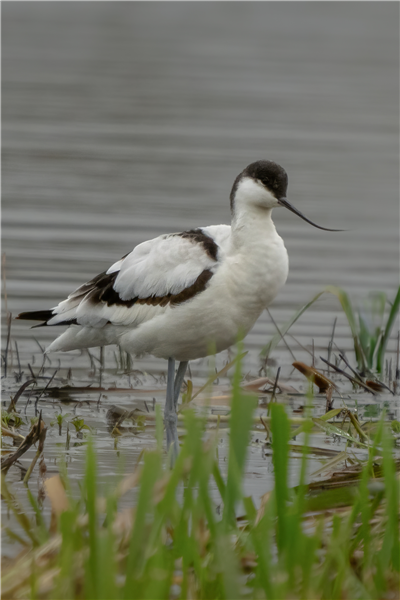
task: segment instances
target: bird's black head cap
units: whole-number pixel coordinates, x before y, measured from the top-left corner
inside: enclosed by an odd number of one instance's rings
[[[286,196],[288,183],[288,177],[286,171],[279,165],[272,161],[264,160],[259,160],[247,166],[237,177],[233,185],[230,196],[231,209],[233,212],[234,206],[234,200],[236,192],[240,182],[243,178],[248,177],[260,182],[268,189],[277,200]]]

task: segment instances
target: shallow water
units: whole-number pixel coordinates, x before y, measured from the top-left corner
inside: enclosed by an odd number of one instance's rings
[[[37,465],[29,481],[29,488],[41,506],[46,519],[50,518],[51,507],[43,491],[43,480],[58,473],[66,465],[68,476],[76,496],[80,497],[79,487],[85,468],[86,441],[89,435],[93,435],[98,464],[99,495],[105,495],[124,474],[132,473],[140,460],[142,450],[156,447],[154,407],[158,404],[163,404],[165,396],[165,376],[136,371],[124,376],[108,355],[105,362],[109,365],[102,373],[88,369],[72,369],[72,377],[58,375],[52,382],[53,391],[40,396],[39,391],[27,392],[17,401],[23,425],[16,430],[25,436],[29,431],[31,418],[41,412],[47,427],[44,456],[45,472],[41,474]],[[274,480],[271,448],[266,431],[260,421],[253,426],[245,470],[244,487],[246,495],[252,496],[256,505],[260,504],[261,496],[272,489]],[[218,459],[222,475],[227,476],[229,431],[227,421],[229,413],[228,391],[230,382],[224,377],[213,386],[211,401],[201,396],[194,401],[197,412],[208,416],[207,436],[214,435],[218,425]],[[400,421],[400,404],[398,398],[387,394],[374,397],[369,394],[351,392],[344,382],[337,379],[341,394],[335,394],[334,408],[346,407],[358,413],[361,422],[376,421],[385,409],[388,420]],[[309,480],[318,481],[326,478],[345,465],[341,462],[317,475],[312,475],[335,456],[346,449],[346,439],[317,430],[312,433],[309,441],[310,451],[307,470]],[[32,446],[8,472],[7,481],[20,504],[29,515],[33,515],[22,480],[36,452]],[[300,424],[305,411],[307,384],[293,373],[289,381],[296,391],[277,395],[277,400],[286,406],[288,414]],[[289,466],[289,486],[298,485],[303,438],[301,434],[292,441],[293,446],[299,445],[299,452],[292,448]],[[24,533],[4,502],[2,508],[3,528],[10,528],[24,537]],[[259,406],[254,416],[268,417],[271,385],[268,393],[259,393]],[[325,413],[326,397],[317,393],[312,402],[312,415],[319,418]],[[367,449],[354,446],[348,449],[348,457],[364,460],[368,457]],[[13,394],[19,386],[10,375],[3,383],[4,397]],[[20,546],[10,543],[6,535],[3,539],[3,554],[13,557],[18,551]],[[119,505],[121,510],[135,502],[137,492],[135,488],[121,498]],[[127,418],[119,427],[119,434],[114,429],[117,418],[125,411],[134,411],[135,422]],[[54,371],[54,365],[45,368],[43,379],[38,381],[38,387],[45,386]],[[221,500],[214,482],[209,483],[217,507]],[[191,375],[195,388],[204,384],[204,378]],[[2,447],[6,451],[15,451],[8,437]],[[78,432],[74,425],[80,418],[86,428]],[[180,421],[178,428],[179,437],[182,441],[185,431]],[[61,413],[64,420],[60,431],[56,419]],[[338,416],[337,421],[339,426],[344,416]],[[66,393],[65,386],[73,386]],[[9,404],[3,400],[4,409]],[[217,425],[217,415],[222,420]],[[35,400],[40,399],[35,408]],[[395,450],[400,457],[400,449]]]
[[[274,219],[289,251],[290,271],[288,282],[270,308],[274,319],[281,324],[328,283],[342,286],[361,302],[370,290],[384,290],[392,300],[398,287],[399,187],[398,111],[399,63],[398,5],[394,3],[17,3],[5,3],[3,9],[2,167],[3,183],[3,249],[5,253],[6,299],[2,307],[13,313],[51,307],[79,285],[106,268],[140,242],[165,232],[230,221],[228,195],[236,174],[255,159],[270,158],[282,164],[289,173],[289,199],[319,225],[348,230],[337,234],[316,230],[287,211],[275,211]],[[325,356],[336,316],[335,344],[352,357],[351,333],[335,298],[324,295],[294,326],[287,340],[296,359],[310,362],[311,356],[299,344]],[[118,467],[117,451],[107,428],[106,412],[111,405],[132,406],[132,396],[109,393],[99,405],[63,405],[62,412],[81,415],[95,430],[102,483],[108,482]],[[36,341],[45,347],[60,330],[44,328],[31,331],[25,321],[12,323],[12,352],[3,400],[20,387],[12,373],[19,371],[15,342],[25,380],[29,362],[36,374],[43,359]],[[271,462],[255,439],[250,449],[246,486],[256,500],[272,486]],[[94,382],[88,355],[73,354],[52,356],[45,373],[66,379],[71,366],[74,385]],[[260,350],[276,331],[266,312],[246,339],[245,371],[257,376]],[[134,368],[154,375],[139,376],[141,389],[157,388],[153,395],[137,392],[133,400],[151,396],[162,403],[164,362],[150,357],[134,361]],[[134,464],[142,448],[155,443],[152,430],[127,434],[117,444],[127,470]],[[49,428],[46,441],[47,474],[58,471],[57,459],[65,453],[65,429],[60,437],[56,426]],[[84,447],[71,445],[68,455],[70,476],[78,480],[82,473]],[[105,382],[122,388],[130,384],[118,374],[112,349],[108,351]],[[281,377],[293,379],[290,366],[293,359],[282,343],[272,356],[283,368]],[[196,361],[190,366],[199,386],[209,371],[208,361]],[[40,401],[48,425],[60,410],[60,402]],[[398,418],[398,399],[386,398],[393,418]],[[11,469],[9,477],[22,493],[18,469]],[[388,358],[395,359],[395,338],[389,344]],[[225,438],[221,432],[220,456],[224,459]],[[35,408],[30,404],[26,412],[27,426]],[[218,368],[227,360],[227,352],[216,359]],[[359,404],[376,405],[363,394]],[[29,452],[20,462],[27,466],[33,455]],[[332,440],[319,438],[318,443],[331,444]],[[3,326],[3,350],[7,331]],[[324,410],[323,399],[316,410]]]

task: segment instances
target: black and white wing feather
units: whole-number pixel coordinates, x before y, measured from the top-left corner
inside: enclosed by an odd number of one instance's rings
[[[141,323],[165,311],[168,306],[175,306],[183,302],[187,302],[206,288],[227,250],[231,227],[224,225],[196,229],[176,234],[164,235],[137,245],[133,251],[111,266],[108,270],[81,286],[52,310],[22,313],[17,318],[43,321],[40,325],[79,325],[83,327],[101,328],[108,324],[137,326]]]

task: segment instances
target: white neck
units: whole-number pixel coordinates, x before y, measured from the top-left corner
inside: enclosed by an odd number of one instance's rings
[[[278,206],[278,201],[262,183],[250,177],[243,177],[240,181],[235,191],[232,206],[232,236],[235,246],[243,245],[250,246],[259,243],[261,239],[271,238],[277,235],[271,216],[272,208]]]
[[[261,226],[264,230],[266,226],[272,224],[271,216],[272,208],[278,205],[277,201],[267,189],[260,183],[250,178],[245,177],[240,182],[236,190],[233,203],[232,227],[233,231],[245,228],[257,229]]]
[[[233,290],[232,294],[237,298],[236,302],[245,306],[245,310],[254,321],[259,315],[264,307],[270,303],[286,280],[288,269],[288,262],[287,253],[282,240],[276,231],[272,218],[272,208],[279,203],[264,189],[261,194],[257,189],[255,185],[247,187],[246,192],[258,191],[258,193],[243,193],[243,187],[234,197],[231,227],[230,247],[227,253],[227,259],[228,272],[226,285]]]
[[[276,234],[275,226],[272,220],[272,208],[264,208],[254,205],[244,207],[240,207],[236,205],[231,224],[232,230],[232,240],[235,246],[243,246],[241,245],[251,246],[259,243],[260,239],[265,240]]]

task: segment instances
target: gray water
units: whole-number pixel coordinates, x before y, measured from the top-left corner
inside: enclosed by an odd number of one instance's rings
[[[341,233],[319,232],[287,211],[276,210],[273,217],[289,251],[290,271],[287,283],[271,307],[271,314],[280,325],[328,283],[344,287],[360,304],[371,290],[384,290],[393,301],[398,284],[399,190],[399,40],[397,3],[250,2],[208,3],[169,2],[25,3],[2,3],[3,33],[2,139],[3,211],[2,250],[5,255],[6,298],[2,308],[13,313],[52,307],[78,286],[105,269],[140,242],[160,234],[210,224],[229,223],[229,192],[236,175],[249,163],[264,157],[282,164],[289,174],[289,200],[319,225],[347,230]],[[335,297],[324,295],[291,330],[299,344],[324,356],[336,316],[335,343],[352,358],[352,336]],[[17,370],[16,342],[25,379],[29,362],[36,373],[43,359],[35,339],[45,347],[61,329],[29,329],[29,322],[12,323],[12,367],[4,384],[6,399],[20,387],[11,374]],[[106,480],[117,468],[105,417],[109,404],[129,405],[133,398],[109,395],[102,399],[101,409],[67,405],[62,412],[82,414],[95,429],[102,476]],[[259,352],[276,330],[266,312],[246,339],[246,370],[256,376],[259,366]],[[89,383],[92,376],[88,356],[77,353],[52,357],[47,375],[59,368],[58,377],[65,379],[71,366],[74,382]],[[248,480],[249,492],[258,497],[272,486],[271,463],[252,447]],[[157,388],[153,395],[161,401],[163,362],[149,357],[134,362],[135,369],[151,373],[141,378],[143,389]],[[153,432],[122,438],[119,446],[127,465],[133,464],[142,448],[155,442]],[[57,457],[65,448],[65,435],[52,428],[46,442],[48,473],[57,472]],[[71,477],[81,477],[84,449],[78,445],[69,451]],[[282,343],[272,356],[283,368],[282,377],[290,378],[292,357]],[[109,350],[106,383],[124,387]],[[209,368],[208,360],[190,365],[199,385]],[[311,362],[308,352],[287,338],[296,359]],[[61,410],[58,403],[46,405],[48,423]],[[388,359],[395,359],[395,334],[389,345]],[[19,490],[18,470],[8,475]],[[216,360],[219,367],[228,359],[225,352]],[[32,458],[29,452],[21,462],[27,466]],[[305,389],[300,378],[294,378],[299,390]],[[27,407],[26,419],[34,413],[31,405]],[[391,401],[395,417],[399,402]],[[7,330],[3,327],[3,350]]]

